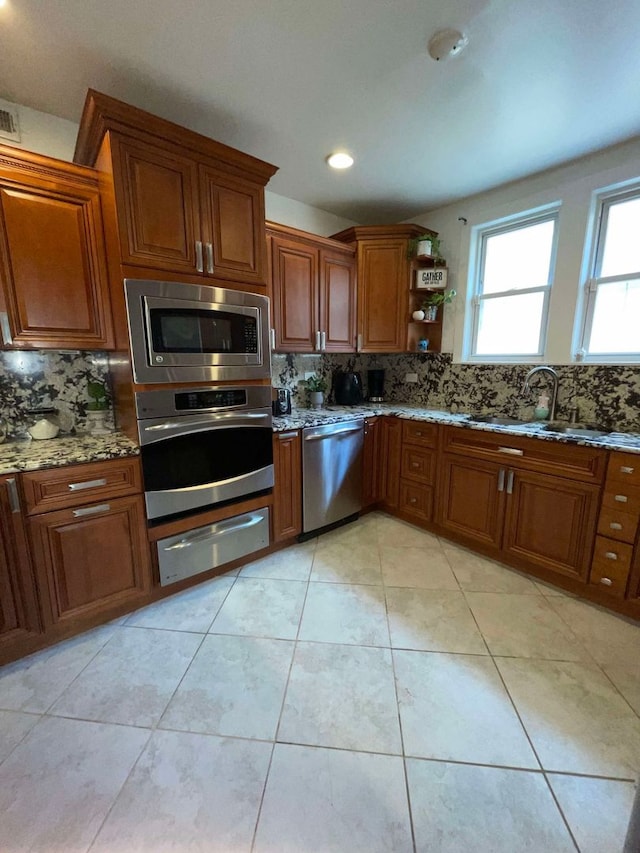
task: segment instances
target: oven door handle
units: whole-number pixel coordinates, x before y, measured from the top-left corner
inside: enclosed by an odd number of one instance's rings
[[[235,532],[252,527],[263,521],[263,516],[251,516],[250,518],[240,522],[232,521],[227,523],[223,522],[213,526],[205,531],[183,537],[181,540],[169,546],[163,548],[164,552],[169,552],[190,547],[195,544],[209,540],[221,535]]]
[[[227,414],[212,415],[205,420],[182,418],[178,420],[169,420],[158,423],[143,426],[141,430],[141,444],[147,443],[199,431],[214,430],[249,424],[259,426],[261,421],[266,426],[272,426],[272,414],[254,413],[241,414],[235,413]]]

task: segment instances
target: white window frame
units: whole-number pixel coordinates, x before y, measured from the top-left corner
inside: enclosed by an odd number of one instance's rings
[[[604,277],[600,275],[605,243],[609,212],[612,206],[623,201],[640,197],[640,182],[635,181],[633,185],[621,189],[602,191],[595,195],[597,210],[591,233],[591,240],[587,243],[589,254],[589,261],[586,280],[583,285],[584,294],[581,332],[575,357],[575,362],[588,363],[607,363],[620,364],[640,362],[640,352],[630,353],[599,353],[593,354],[586,352],[590,336],[594,317],[597,294],[599,285],[619,281],[640,280],[640,270],[634,273]]]
[[[541,209],[527,211],[499,222],[478,226],[473,237],[476,260],[473,270],[470,291],[471,320],[468,334],[465,361],[483,363],[531,363],[544,362],[549,321],[549,304],[555,272],[558,240],[560,204],[554,204]],[[482,294],[487,239],[494,236],[551,220],[554,224],[548,279],[545,285],[522,289],[513,289],[490,294]],[[485,355],[476,353],[481,302],[485,300],[540,292],[544,294],[538,349],[535,353],[513,354],[506,353]]]

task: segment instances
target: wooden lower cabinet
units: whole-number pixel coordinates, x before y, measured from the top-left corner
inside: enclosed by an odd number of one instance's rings
[[[273,542],[278,543],[294,537],[302,531],[302,486],[301,435],[299,430],[275,433],[273,437],[273,451],[275,480],[273,498]]]
[[[363,509],[371,506],[380,500],[380,447],[381,419],[374,417],[365,419],[364,424],[363,469],[363,492],[362,499]]]
[[[143,498],[137,495],[122,498],[110,499],[103,504],[45,513],[30,520],[32,546],[46,622],[52,624],[68,621],[119,605],[124,605],[144,596],[150,587],[149,550],[147,541]]]
[[[18,497],[16,477],[0,477],[0,660],[18,655],[20,646],[28,647],[29,639],[38,637],[42,630],[35,584],[28,549],[24,524]],[[17,654],[10,654],[15,647]]]
[[[394,509],[398,508],[400,497],[400,477],[402,442],[402,421],[392,417],[383,417],[380,422],[380,498],[383,506]]]
[[[437,514],[437,523],[446,531],[487,548],[500,550],[504,513],[504,488],[505,468],[496,463],[444,454],[442,459],[441,480]]]

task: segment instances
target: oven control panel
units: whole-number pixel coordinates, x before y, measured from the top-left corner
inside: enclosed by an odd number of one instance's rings
[[[245,406],[247,402],[246,390],[238,389],[213,389],[209,390],[198,390],[175,393],[175,407],[177,411],[190,410],[197,410],[241,406]]]

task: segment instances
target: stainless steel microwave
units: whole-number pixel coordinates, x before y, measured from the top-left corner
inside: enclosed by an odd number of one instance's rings
[[[269,299],[257,294],[202,285],[160,281],[125,279],[124,283],[134,378],[139,383],[172,383],[259,379],[270,379],[269,318]]]

